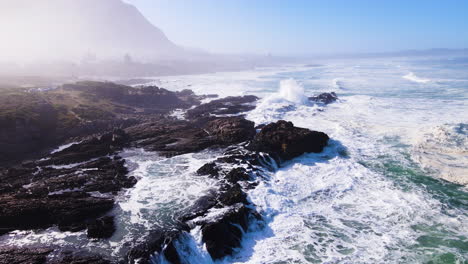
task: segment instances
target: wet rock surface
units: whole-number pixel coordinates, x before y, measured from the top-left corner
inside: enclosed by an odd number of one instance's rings
[[[232,254],[234,249],[240,247],[243,233],[247,231],[248,224],[249,210],[243,204],[232,208],[220,218],[208,223],[204,224],[202,228],[202,239],[206,246],[207,250],[213,259],[219,259]]]
[[[125,161],[115,154],[126,142],[126,134],[120,130],[116,130],[81,142],[38,161],[26,162],[19,166],[0,170],[0,232],[4,233],[13,230],[22,230],[42,228],[46,228],[56,225],[63,231],[79,231],[86,228],[86,223],[93,220],[111,210],[114,205],[114,195],[124,188],[132,187],[136,182],[136,178],[127,176],[128,171],[125,165]]]
[[[200,175],[209,175],[213,177],[215,177],[219,176],[220,169],[214,162],[210,162],[210,163],[205,164],[197,170],[197,174]]]
[[[165,258],[174,264],[181,263],[179,254],[175,248],[174,241],[178,239],[183,233],[183,232],[188,231],[188,226],[181,225],[178,229],[159,229],[151,231],[145,238],[144,241],[134,246],[128,253],[126,257],[126,262],[131,264],[142,263],[151,263],[151,257],[156,258],[161,254],[163,254]]]
[[[215,135],[218,140],[222,142],[227,144],[234,143],[239,143],[253,138],[256,132],[254,126],[254,122],[245,119],[241,117],[233,117],[229,118],[221,118],[211,121],[206,125],[206,129],[210,135]]]
[[[322,93],[316,96],[309,97],[308,99],[311,101],[318,103],[325,104],[329,104],[334,102],[338,100],[338,97],[335,92],[330,92],[332,93]]]
[[[241,117],[230,117],[226,118],[218,118],[205,122],[198,122],[166,120],[160,120],[155,122],[143,124],[131,127],[125,130],[129,136],[131,141],[131,146],[138,147],[142,147],[146,150],[151,151],[157,151],[166,156],[171,156],[200,151],[209,147],[224,146],[242,142],[251,139],[255,134],[254,123]]]
[[[99,218],[89,222],[87,225],[87,236],[90,238],[107,238],[111,237],[115,230],[114,220],[114,216],[105,216],[100,218]]]
[[[61,251],[56,248],[41,247],[35,248],[31,248],[11,247],[9,246],[0,248],[0,264],[110,264],[112,262],[100,256],[92,255],[78,250],[74,252],[68,251]]]
[[[204,104],[198,106],[193,109],[188,110],[186,114],[187,118],[192,119],[207,117],[215,115],[232,115],[241,113],[249,111],[255,109],[255,105],[252,104],[260,98],[250,95],[243,96],[233,97],[233,96],[220,99],[214,100],[208,103]]]
[[[254,151],[260,151],[279,156],[282,160],[288,160],[308,152],[313,152],[317,153],[322,151],[324,147],[328,144],[329,137],[324,133],[296,127],[290,122],[282,120],[269,124],[262,128],[252,141],[248,148]]]
[[[2,247],[0,250],[0,264],[39,264],[46,263],[47,257],[53,250],[48,248],[36,248],[32,249],[26,248]]]

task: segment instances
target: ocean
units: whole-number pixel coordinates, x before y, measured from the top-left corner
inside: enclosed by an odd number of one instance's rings
[[[191,89],[198,94],[242,95],[253,94],[261,98],[254,110],[245,115],[257,124],[265,124],[282,119],[293,122],[297,126],[327,133],[332,139],[323,153],[306,154],[278,166],[275,171],[265,172],[257,187],[248,191],[248,198],[264,218],[265,222],[253,223],[243,239],[242,247],[233,255],[216,263],[467,263],[468,257],[468,58],[384,58],[378,59],[331,61],[310,65],[292,65],[260,68],[248,71],[162,77],[152,84],[171,90]],[[42,231],[17,231],[1,238],[1,244],[19,245],[56,244],[65,247],[79,245],[100,253],[121,257],[125,243],[133,241],[152,228],[174,224],[177,213],[191,205],[197,198],[219,185],[217,180],[194,173],[200,166],[216,158],[223,150],[211,150],[168,158],[138,149],[127,149],[122,153],[132,174],[140,179],[136,186],[121,195],[116,210],[117,231],[109,241],[89,242],[84,231],[76,233],[60,232],[54,228]],[[201,242],[200,230],[196,228],[176,242],[187,263],[213,263]],[[306,97],[332,91],[337,93],[339,101],[325,106],[311,103]],[[154,263],[165,263],[164,257],[155,257]],[[179,110],[173,115],[183,118]]]

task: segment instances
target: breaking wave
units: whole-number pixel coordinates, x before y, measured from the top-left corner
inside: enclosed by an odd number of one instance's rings
[[[415,160],[420,163],[422,167],[436,176],[450,181],[465,185],[468,185],[468,124],[461,123],[459,124],[445,125],[432,128],[425,132],[418,141],[413,150],[413,155]]]
[[[420,83],[427,83],[431,81],[432,80],[428,79],[421,78],[417,76],[412,72],[409,73],[403,76],[403,78],[413,82]]]

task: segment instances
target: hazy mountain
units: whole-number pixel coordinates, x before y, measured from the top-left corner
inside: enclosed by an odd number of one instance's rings
[[[134,6],[127,4],[120,0],[0,0],[0,34],[2,38],[0,45],[0,57],[16,60],[23,59],[28,61],[42,59],[80,59],[87,54],[90,58],[95,56],[100,59],[112,57],[122,57],[127,53],[140,60],[171,59],[184,56],[185,50],[177,46],[168,39],[161,30],[150,23]]]

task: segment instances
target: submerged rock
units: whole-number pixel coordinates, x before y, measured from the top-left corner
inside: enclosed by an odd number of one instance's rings
[[[266,152],[270,154],[278,155],[282,160],[288,160],[308,152],[313,152],[317,153],[322,151],[324,147],[328,144],[329,137],[323,132],[312,131],[304,128],[295,127],[292,122],[288,122],[283,120],[277,121],[279,122],[269,124],[262,128],[260,132],[257,134],[248,147],[250,150],[257,151]]]
[[[318,102],[316,103],[329,104],[335,102],[338,98],[335,92],[330,92],[332,93],[323,93],[316,96],[309,97],[308,99],[311,101]]]
[[[87,224],[87,236],[90,238],[107,238],[111,237],[115,230],[114,221],[114,217],[112,216],[105,216],[94,220]]]

